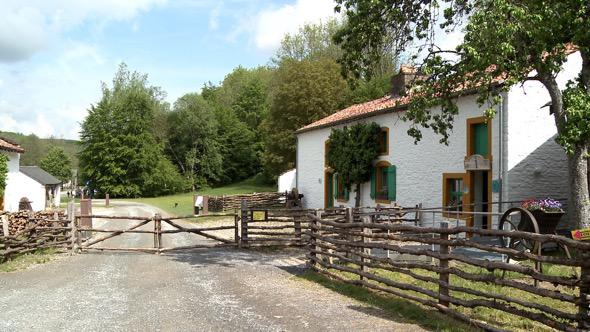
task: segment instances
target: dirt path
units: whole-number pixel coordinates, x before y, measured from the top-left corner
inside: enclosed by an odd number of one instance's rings
[[[232,249],[207,249],[164,255],[115,253],[89,253],[67,257],[24,271],[0,275],[0,331],[325,331],[420,331],[419,326],[399,323],[383,318],[378,310],[342,296],[315,284],[297,279],[296,275],[303,271],[304,263],[300,252],[265,253]],[[100,213],[149,216],[157,210],[146,205],[124,205]],[[151,244],[152,236],[147,233],[116,240],[108,245],[142,246]],[[194,235],[178,235],[169,240],[176,245],[195,243]]]

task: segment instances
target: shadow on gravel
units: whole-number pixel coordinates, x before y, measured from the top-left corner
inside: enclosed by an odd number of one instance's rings
[[[172,253],[168,253],[161,256],[166,257],[178,262],[185,263],[198,268],[205,267],[210,267],[211,265],[223,267],[236,267],[240,265],[272,266],[283,270],[293,275],[300,275],[305,272],[305,268],[304,264],[295,265],[288,260],[301,257],[301,251],[284,252],[286,251],[250,250],[223,248],[214,248],[212,249],[197,249],[186,251]]]

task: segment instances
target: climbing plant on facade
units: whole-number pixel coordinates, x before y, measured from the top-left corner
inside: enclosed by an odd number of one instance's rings
[[[376,159],[379,154],[379,136],[381,132],[380,126],[375,123],[359,123],[351,126],[340,129],[333,129],[329,138],[329,146],[327,157],[328,165],[337,173],[344,183],[345,188],[349,190],[353,184],[356,192],[355,201],[355,207],[360,207],[361,191],[360,193],[361,184],[370,180],[371,176],[372,162]]]
[[[7,155],[0,153],[0,198],[4,195],[8,173],[8,162],[9,160]]]

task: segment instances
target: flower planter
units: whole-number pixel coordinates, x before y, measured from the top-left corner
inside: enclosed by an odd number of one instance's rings
[[[536,210],[530,211],[535,218],[537,222],[539,229],[539,234],[555,234],[555,232],[560,220],[565,213],[563,211],[551,212],[547,212],[543,210]],[[535,232],[532,222],[525,222],[526,228],[532,228],[530,229],[523,229],[524,231]],[[522,215],[523,221],[530,221],[530,220],[527,214],[523,213]]]

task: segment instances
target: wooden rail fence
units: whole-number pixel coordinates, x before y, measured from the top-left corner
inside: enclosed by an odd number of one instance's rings
[[[307,215],[310,219],[310,248],[307,256],[311,268],[330,277],[349,283],[388,293],[435,308],[449,315],[487,330],[496,331],[503,329],[497,322],[474,319],[472,313],[475,308],[491,308],[514,316],[532,320],[552,328],[565,331],[589,331],[590,324],[590,243],[577,242],[562,236],[513,231],[479,229],[466,227],[449,227],[444,223],[439,227],[422,227],[399,223],[375,223],[376,214],[365,216],[355,222],[352,209],[343,215],[330,213],[325,215],[320,211]],[[547,256],[532,252],[524,252],[480,241],[476,238],[500,238],[511,237],[533,241],[560,243],[577,252],[576,257]],[[488,253],[494,255],[503,255],[514,260],[520,260],[522,264],[511,264],[503,260],[494,260],[476,257],[478,253]],[[550,265],[552,270],[560,273],[544,271],[538,267],[537,262]],[[466,248],[476,254],[465,254]],[[484,287],[491,284],[498,287]]]
[[[0,262],[6,261],[17,255],[33,252],[42,249],[56,248],[57,249],[66,250],[71,248],[72,227],[69,220],[61,214],[56,213],[52,216],[48,215],[42,216],[38,214],[30,213],[26,216],[21,212],[16,214],[4,214],[0,216],[0,220],[2,224],[2,235],[0,238]],[[17,228],[14,224],[19,224]]]

